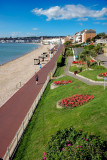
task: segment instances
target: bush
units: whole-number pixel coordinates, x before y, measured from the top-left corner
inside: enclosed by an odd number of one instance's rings
[[[82,72],[83,68],[81,66],[79,69],[79,72]]]
[[[98,70],[104,70],[106,68],[103,66],[92,66],[91,68]]]
[[[65,65],[65,57],[61,54],[58,58],[57,63],[57,67],[61,67]]]
[[[98,66],[97,62],[94,62],[90,64],[90,67],[94,69],[95,66]]]
[[[67,50],[65,54],[67,56],[73,56],[73,52],[71,50]]]
[[[107,158],[107,153],[106,146],[107,148],[107,143],[104,142],[100,137],[92,135],[90,135],[87,133],[85,133],[81,130],[75,130],[72,126],[71,128],[57,131],[57,133],[53,136],[52,136],[50,141],[48,142],[45,153],[44,154],[44,158],[41,160],[72,160],[106,160]]]

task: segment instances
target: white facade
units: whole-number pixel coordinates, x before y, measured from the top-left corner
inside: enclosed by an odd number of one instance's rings
[[[97,39],[96,41],[97,45],[99,43],[103,43],[107,44],[107,39]]]
[[[51,38],[53,39],[48,39],[42,40],[42,43],[45,44],[56,44],[54,43],[58,44],[62,43],[63,44],[64,43],[64,39],[62,38]]]

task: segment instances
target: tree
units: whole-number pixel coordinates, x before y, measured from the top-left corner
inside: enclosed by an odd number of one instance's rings
[[[95,53],[97,54],[102,53],[102,48],[100,44],[97,44],[94,49]]]
[[[69,47],[68,48],[72,46],[72,42],[71,41],[67,41],[64,43],[65,47]]]
[[[92,42],[91,41],[91,39],[89,38],[87,38],[86,43]]]
[[[65,54],[66,54],[67,58],[69,56],[73,56],[73,52],[71,50],[67,50]]]
[[[96,34],[101,37],[102,37],[106,35],[105,32],[100,32],[102,33]]]

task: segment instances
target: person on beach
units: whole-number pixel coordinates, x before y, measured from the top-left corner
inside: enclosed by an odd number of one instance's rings
[[[38,78],[39,80],[38,74],[35,76],[36,84],[38,84]]]

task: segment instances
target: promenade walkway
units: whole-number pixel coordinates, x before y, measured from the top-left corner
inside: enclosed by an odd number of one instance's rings
[[[100,85],[104,86],[104,82],[98,81],[100,82],[96,81],[90,80],[89,79],[82,76],[78,74],[75,75],[75,74],[69,71],[69,67],[70,67],[73,61],[73,57],[68,57],[67,64],[65,70],[65,74],[72,77],[77,79],[89,85]],[[107,82],[105,85],[107,86]]]
[[[8,146],[9,146],[15,135],[25,117],[33,103],[41,89],[45,82],[50,71],[55,67],[58,57],[61,53],[63,49],[63,48],[62,44],[61,46],[57,47],[58,50],[53,57],[38,73],[39,78],[38,85],[36,85],[35,79],[35,75],[17,92],[0,108],[0,158],[3,158]]]

